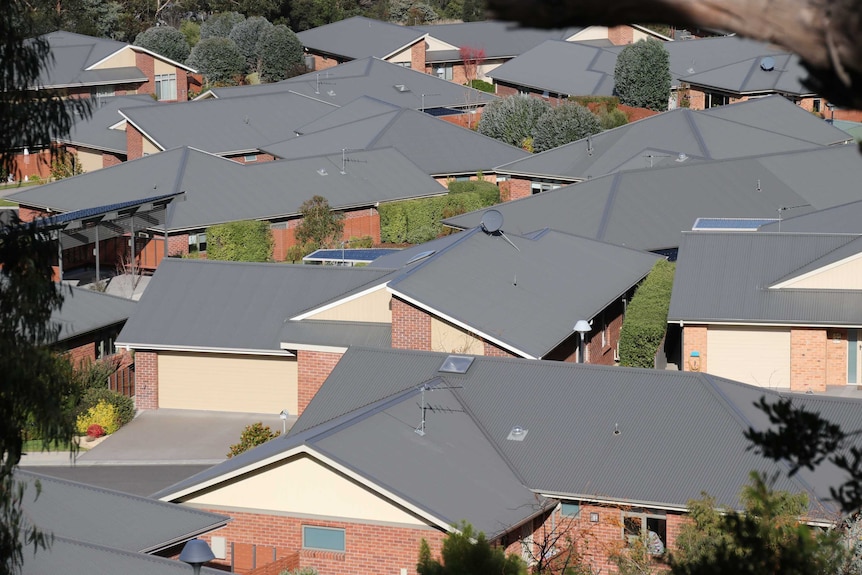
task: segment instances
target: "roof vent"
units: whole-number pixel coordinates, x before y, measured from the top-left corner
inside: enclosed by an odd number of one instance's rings
[[[523,441],[529,431],[520,426],[514,426],[511,430],[507,437],[507,440],[514,441]]]
[[[770,71],[774,70],[775,62],[774,58],[768,56],[761,59],[760,64],[760,68],[764,71]]]
[[[449,355],[444,361],[438,370],[441,372],[459,374],[463,374],[467,372],[475,358],[471,356],[455,355]]]
[[[328,175],[328,174],[325,168],[320,168],[322,169],[317,170],[317,172],[320,176],[324,176]]]
[[[683,153],[685,152],[680,152],[677,157],[676,161],[679,162],[683,162],[687,160],[688,158],[687,154]]]
[[[413,263],[430,256],[434,254],[436,250],[427,250],[429,251],[424,251],[414,256],[406,262],[405,266],[406,265]]]
[[[333,90],[329,90],[327,93],[328,96],[332,97],[336,96],[336,92]]]
[[[393,87],[399,92],[411,92],[410,88],[403,84],[397,84]]]

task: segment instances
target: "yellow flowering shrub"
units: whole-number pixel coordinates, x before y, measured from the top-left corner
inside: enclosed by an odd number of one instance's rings
[[[89,426],[93,424],[100,425],[104,430],[106,434],[112,434],[120,427],[115,407],[111,404],[103,400],[78,417],[76,423],[77,432],[81,434],[86,434]]]

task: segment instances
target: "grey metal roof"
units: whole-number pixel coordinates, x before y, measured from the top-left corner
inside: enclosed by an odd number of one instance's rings
[[[61,141],[77,146],[112,152],[125,155],[127,151],[127,138],[125,130],[108,129],[124,119],[119,115],[119,109],[131,106],[155,106],[159,103],[147,94],[119,96],[94,99],[94,106],[91,117],[85,119],[77,118],[69,135]]]
[[[451,516],[452,502],[462,504],[461,518],[487,523],[490,513],[505,513],[512,505],[499,509],[476,508],[475,502],[494,506],[497,494],[488,494],[499,475],[509,485],[513,475],[532,491],[576,499],[594,497],[638,504],[684,508],[688,501],[707,491],[721,505],[739,506],[738,495],[751,469],[780,474],[775,488],[810,493],[813,513],[830,513],[828,488],[839,483],[841,475],[830,465],[788,479],[785,467],[769,462],[748,449],[743,430],[765,428],[769,421],[752,404],[761,396],[776,400],[778,393],[703,374],[484,357],[476,357],[465,375],[443,374],[438,370],[447,354],[413,351],[352,348],[348,350],[286,438],[272,441],[163,491],[163,497],[237,471],[303,444],[323,450],[369,479],[438,514]],[[850,430],[862,426],[862,402],[856,399],[793,395],[793,400]],[[421,423],[419,386],[429,385],[425,395],[429,405],[439,402],[441,410],[426,410],[425,436],[418,437],[413,430]],[[516,442],[505,439],[515,425],[528,431],[523,441]],[[447,474],[463,479],[456,486]],[[482,463],[477,470],[472,458]]]
[[[313,120],[299,128],[298,134],[308,134],[318,132],[369,117],[380,115],[402,109],[401,107],[370,96],[361,96],[330,112],[321,118]]]
[[[364,347],[378,347],[387,348],[391,347],[391,324],[387,323],[358,322],[348,321],[335,321],[307,319],[300,321],[285,321],[279,336],[282,346],[291,349],[291,344],[315,345],[341,347],[359,346]]]
[[[813,94],[812,90],[804,85],[802,80],[808,77],[808,72],[802,65],[798,56],[788,53],[783,54],[771,54],[773,69],[763,69],[764,56],[759,56],[710,70],[681,77],[680,80],[696,87],[703,87],[740,94],[777,93],[800,96]]]
[[[445,193],[445,188],[393,149],[352,152],[347,156],[351,161],[342,175],[342,154],[246,165],[188,148],[178,148],[89,173],[21,191],[8,197],[22,205],[37,206],[63,212],[103,205],[110,202],[137,200],[152,196],[154,191],[166,193],[185,191],[187,200],[173,207],[169,219],[169,230],[197,230],[214,224],[247,219],[265,220],[299,215],[301,203],[315,195],[325,196],[334,209],[370,206],[376,203]]]
[[[760,227],[758,231],[777,232],[820,233],[841,233],[862,234],[862,200],[824,209],[798,216],[786,217],[779,222],[766,224]]]
[[[351,59],[357,59],[369,57],[385,58],[417,42],[424,37],[425,33],[413,28],[357,16],[296,33],[300,43],[308,50]]]
[[[452,245],[428,257],[389,283],[389,289],[397,296],[416,302],[436,315],[460,322],[475,332],[494,338],[523,355],[541,358],[573,334],[573,327],[580,318],[590,320],[646,276],[656,260],[656,256],[550,230],[533,239],[511,235],[506,236],[490,235],[476,229],[459,237]]]
[[[124,79],[130,80],[143,77],[145,82],[146,77],[138,68],[129,69],[122,75],[118,77],[105,76],[102,83],[98,81],[98,74],[109,70],[103,70],[88,72],[87,68],[127,46],[125,43],[62,31],[57,31],[39,37],[47,42],[54,60],[43,68],[37,83],[40,87],[49,88],[91,84],[108,83]]]
[[[567,40],[585,29],[578,27],[560,29],[537,29],[520,27],[517,23],[487,20],[483,21],[415,26],[413,28],[427,34],[431,37],[453,46],[456,50],[465,46],[483,49],[487,59],[510,58],[520,55],[547,40]]]
[[[412,109],[400,109],[372,116],[362,116],[338,126],[310,133],[306,127],[303,135],[284,141],[262,146],[261,150],[280,158],[293,158],[316,154],[340,152],[344,148],[349,150],[391,147],[398,150],[430,176],[484,172],[492,172],[495,166],[530,156],[528,152],[465,128]],[[337,112],[342,113],[354,104],[349,104]]]
[[[858,304],[860,291],[770,288],[778,283],[828,265],[862,252],[862,240],[859,235],[776,233],[691,232],[682,235],[668,321],[740,322],[751,323],[844,326],[862,326],[862,309]]]
[[[280,353],[281,333],[288,319],[320,303],[378,281],[386,275],[387,271],[365,268],[294,265],[272,263],[257,264],[168,258],[161,263],[133,314],[117,338],[117,345],[143,349],[152,348],[200,349],[230,351],[252,351]]]
[[[409,264],[414,265],[424,258],[429,256],[460,240],[460,233],[453,233],[448,235],[420,244],[400,250],[396,253],[381,257],[370,263],[368,267],[381,268],[397,269]]]
[[[335,109],[335,105],[285,92],[237,98],[168,103],[157,106],[123,108],[119,112],[141,132],[163,149],[188,146],[220,155],[235,154],[245,152],[254,153],[261,145],[291,137],[300,126]]]
[[[674,84],[678,83],[682,77],[719,69],[725,66],[756,58],[786,53],[783,49],[766,43],[736,36],[721,36],[717,37],[670,42],[664,44],[669,54],[670,70]]]
[[[53,312],[51,316],[51,322],[60,326],[59,341],[71,338],[125,322],[134,311],[137,305],[135,301],[102,293],[86,288],[71,287],[68,291],[64,291],[64,301],[61,308]]]
[[[166,548],[224,525],[229,520],[225,516],[163,503],[152,499],[68,481],[18,469],[15,473],[17,478],[26,484],[22,507],[28,519],[39,528],[53,532],[56,536],[63,537],[82,543],[99,545],[129,552],[150,553]],[[41,483],[41,493],[36,497],[36,482]]]
[[[504,215],[509,231],[521,234],[548,227],[646,251],[653,251],[678,247],[682,230],[689,230],[699,217],[766,218],[778,217],[779,207],[795,207],[794,213],[801,214],[859,199],[858,182],[862,180],[862,166],[856,146],[837,146],[757,157],[694,163],[683,162],[680,166],[627,171],[598,178],[495,206]],[[464,229],[478,226],[483,212],[478,211],[445,220],[445,224]]]
[[[500,173],[536,176],[570,181],[597,177],[622,170],[679,165],[706,159],[727,159],[814,148],[820,145],[846,141],[846,137],[838,130],[780,96],[775,96],[757,102],[735,104],[721,108],[727,112],[698,111],[682,108],[649,117],[498,167]],[[752,126],[752,116],[760,116]]]
[[[273,84],[213,89],[213,93],[220,99],[290,91],[311,98],[341,106],[345,105],[362,96],[369,96],[402,108],[423,109],[427,110],[473,108],[497,99],[495,95],[470,88],[427,74],[375,58],[370,57],[344,63],[318,72],[313,72]]]

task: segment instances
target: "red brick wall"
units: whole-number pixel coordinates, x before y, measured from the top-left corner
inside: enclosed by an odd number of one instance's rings
[[[431,350],[431,316],[418,308],[396,297],[392,297],[392,347],[398,349]]]
[[[426,68],[426,45],[424,39],[411,46],[411,69],[424,73]]]
[[[177,101],[188,101],[188,91],[189,83],[188,72],[184,69],[175,67],[177,91]]]
[[[127,157],[129,161],[143,157],[143,136],[137,129],[126,122],[127,148]]]
[[[519,199],[532,195],[531,186],[532,183],[530,179],[516,176],[512,176],[508,181],[501,183],[501,200],[508,201]]]
[[[136,389],[135,406],[138,411],[158,408],[158,356],[156,352],[148,351],[136,351],[135,356],[136,371],[135,376],[135,383]]]
[[[263,153],[259,152],[252,152],[247,155],[255,155],[255,160],[250,161],[246,161],[245,155],[229,156],[226,158],[233,161],[244,164],[255,164],[257,163],[274,161],[275,157],[270,154]]]
[[[50,166],[51,158],[49,149],[28,149],[29,154],[24,155],[23,150],[16,153],[14,157],[14,164],[13,173],[16,180],[20,182],[27,181],[35,177],[46,179],[50,177]]]
[[[634,30],[630,26],[624,25],[613,27],[608,28],[608,40],[615,45],[625,45],[633,42],[634,34]]]
[[[398,574],[402,568],[414,575],[422,538],[429,542],[433,555],[439,556],[444,533],[437,530],[295,517],[241,512],[230,510],[206,509],[211,512],[230,515],[232,520],[227,526],[203,538],[209,542],[213,535],[227,538],[227,559],[212,562],[230,566],[232,559],[236,573],[248,573],[252,567],[252,545],[256,546],[257,568],[272,561],[274,547],[277,560],[299,553],[299,567],[315,567],[321,575],[343,575]],[[345,529],[346,552],[342,553],[302,549],[302,525],[339,528]],[[235,552],[231,558],[231,543]]]
[[[147,82],[143,83],[138,89],[138,94],[154,94],[155,92],[154,78],[155,74],[154,69],[155,58],[148,54],[135,51],[135,58],[136,66],[145,74],[148,79]],[[178,90],[181,85],[178,77]]]
[[[353,237],[361,237],[370,236],[375,244],[380,244],[380,222],[379,213],[375,207],[368,207],[344,212],[344,226],[341,241],[346,241]],[[287,221],[287,229],[272,229],[274,242],[273,257],[274,261],[286,261],[287,250],[297,243],[294,236],[294,229],[301,223],[301,218],[295,218]]]
[[[102,167],[105,168],[120,164],[126,159],[120,155],[108,152],[103,152],[102,157]]]
[[[299,350],[297,354],[298,404],[298,415],[301,415],[341,357],[342,353],[333,353]]]
[[[325,57],[317,54],[313,54],[314,64],[314,71],[319,71],[323,70],[337,66],[340,62],[336,59],[332,57]]]
[[[848,351],[847,338],[847,330],[842,328],[827,329],[826,358],[826,386],[846,385],[848,381],[847,364],[847,355]]]
[[[73,365],[78,365],[82,363],[92,362],[96,361],[95,342],[91,341],[68,350],[68,355]]]
[[[686,325],[683,329],[683,356],[681,359],[683,371],[694,371],[707,372],[707,326],[702,326]],[[698,351],[700,355],[699,358],[699,366],[691,357],[691,351]]]
[[[826,349],[827,344],[826,337],[826,330],[821,328],[792,328],[790,336],[791,342],[791,361],[790,386],[792,391],[808,391],[823,392],[826,388]]]
[[[18,212],[19,218],[24,222],[28,222],[32,221],[37,218],[42,217],[46,217],[48,214],[48,212],[39,208],[29,207],[24,205],[20,205]]]
[[[483,352],[485,356],[500,357],[512,358],[513,357],[521,357],[485,340],[483,340],[484,351]]]

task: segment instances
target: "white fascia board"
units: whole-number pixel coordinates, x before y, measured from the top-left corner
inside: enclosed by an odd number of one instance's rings
[[[607,498],[598,498],[594,496],[574,493],[567,493],[539,490],[533,490],[534,492],[546,498],[561,500],[575,500],[604,505],[618,507],[645,507],[653,509],[659,509],[678,512],[688,512],[688,506],[679,506],[670,504],[645,501]]]
[[[296,343],[286,342],[282,342],[280,347],[284,350],[310,351],[315,352],[334,353],[338,353],[342,354],[346,352],[348,348],[346,347],[319,345]]]
[[[295,355],[284,350],[260,349],[230,348],[217,348],[190,346],[183,346],[135,343],[127,342],[117,342],[113,345],[118,349],[148,351],[162,351],[221,354],[292,357]]]
[[[683,325],[683,327],[707,327],[712,325],[721,326],[769,327],[808,328],[846,328],[857,329],[862,328],[862,324],[838,324],[834,323],[800,322],[793,323],[785,322],[764,322],[742,321],[721,321],[690,319],[669,319],[666,323],[671,324]]]
[[[320,307],[314,308],[299,315],[289,318],[290,321],[300,321],[309,317],[349,302],[379,290],[386,288],[388,284],[388,280],[386,281],[367,289],[344,298],[329,303]]]
[[[131,125],[141,133],[141,134],[162,151],[165,151],[165,149],[156,139],[151,136],[133,121],[121,110],[117,112],[124,118],[127,123]]]
[[[394,295],[444,320],[460,327],[500,347],[527,359],[540,359],[532,355],[498,339],[472,327],[467,324],[430,307],[423,303],[392,288],[387,286],[388,291]]]
[[[666,36],[644,26],[636,24],[629,24],[629,26],[635,29],[643,32],[649,35],[662,40],[670,42],[675,41],[673,38]]]
[[[159,60],[163,61],[192,73],[197,73],[198,71],[183,64],[172,60],[164,56],[151,51],[142,47],[129,44],[118,50],[112,53],[88,67],[85,70],[89,71],[94,69],[101,64],[112,58],[124,50],[128,50],[145,53]]]
[[[404,45],[388,54],[380,59],[385,61],[389,58],[399,53],[416,44],[420,41],[424,41],[428,36],[427,32],[420,37],[409,43]]]

